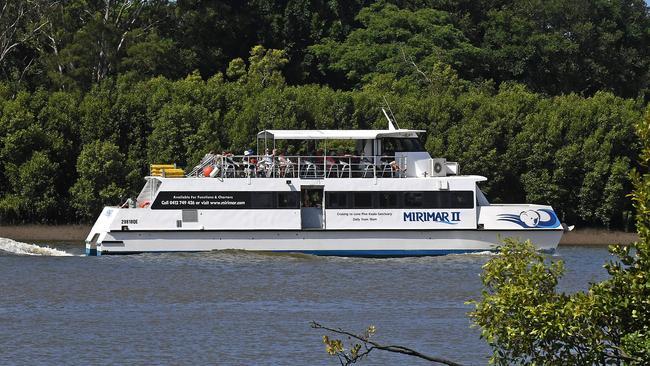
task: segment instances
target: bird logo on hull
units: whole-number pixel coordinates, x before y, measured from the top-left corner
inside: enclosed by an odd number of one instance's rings
[[[499,214],[497,220],[510,222],[518,225],[524,228],[557,228],[561,224],[553,211],[548,209],[540,209],[538,210],[530,210],[522,211],[519,215],[515,214]]]

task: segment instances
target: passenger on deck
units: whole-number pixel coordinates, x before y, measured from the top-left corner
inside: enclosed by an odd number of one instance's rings
[[[269,148],[265,149],[265,153],[260,163],[263,164],[272,164],[273,159],[273,155],[269,153]]]
[[[406,168],[401,168],[397,162],[398,161],[393,160],[389,163],[391,167],[391,168],[394,173],[400,173],[406,172]]]
[[[279,162],[280,174],[281,177],[285,177],[288,170],[292,171],[292,176],[293,174],[293,162],[285,156],[283,151],[281,150],[280,149],[278,158]]]
[[[275,149],[272,150],[272,153],[269,153],[269,148],[265,149],[265,154],[260,162],[258,162],[258,174],[264,173],[265,177],[270,177],[272,174],[274,166],[274,161],[276,154],[277,150]]]

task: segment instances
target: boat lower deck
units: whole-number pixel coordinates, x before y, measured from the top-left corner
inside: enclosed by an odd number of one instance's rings
[[[283,252],[296,252],[319,255],[379,257],[424,256],[486,251],[495,250],[505,237],[514,237],[524,240],[530,239],[539,251],[553,251],[557,246],[562,235],[562,230],[549,230],[532,229],[528,230],[316,230],[300,231],[288,230],[233,231],[180,230],[168,231],[164,230],[146,231],[111,231],[105,234],[99,242],[86,244],[87,255],[124,254],[147,252],[192,252],[233,249],[240,250]]]

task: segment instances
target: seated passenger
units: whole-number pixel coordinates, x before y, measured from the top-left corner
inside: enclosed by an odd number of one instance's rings
[[[399,166],[399,164],[394,160],[393,160],[389,163],[393,172],[398,172],[396,173],[402,172],[406,172],[406,167],[403,168]]]
[[[276,153],[276,149],[273,149],[272,154],[269,153],[269,148],[265,149],[265,154],[263,158],[263,163],[267,165],[269,165],[273,164],[273,161]]]
[[[278,161],[279,159],[280,175],[281,177],[285,177],[286,173],[286,172],[289,168],[293,173],[293,162],[285,156],[282,150],[281,151],[280,149]]]
[[[277,150],[275,149],[272,150],[272,153],[269,153],[269,148],[265,149],[265,154],[262,159],[262,160],[258,162],[257,167],[258,165],[258,173],[260,174],[264,173],[264,175],[268,177],[271,176],[274,166],[274,160]]]

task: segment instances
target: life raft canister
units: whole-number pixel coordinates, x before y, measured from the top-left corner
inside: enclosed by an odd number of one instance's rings
[[[203,168],[203,175],[208,178],[214,169],[214,167],[210,165],[209,165]]]

